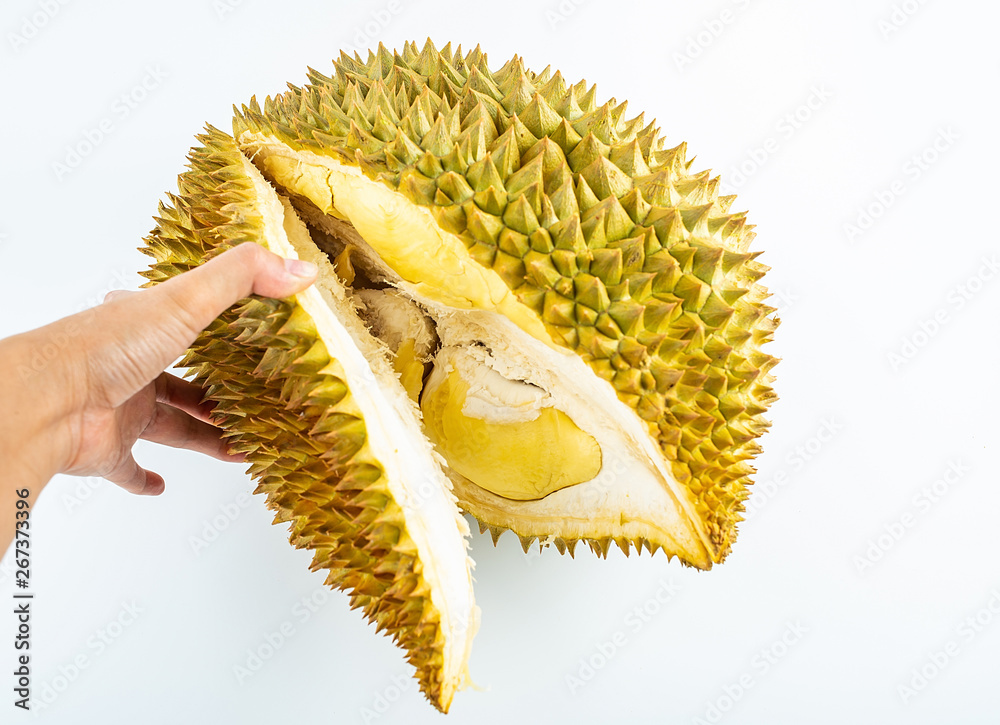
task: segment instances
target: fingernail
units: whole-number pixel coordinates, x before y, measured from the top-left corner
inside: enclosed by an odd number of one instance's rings
[[[304,279],[309,279],[314,277],[318,274],[318,269],[316,265],[310,262],[296,259],[284,259],[285,269],[292,275]]]

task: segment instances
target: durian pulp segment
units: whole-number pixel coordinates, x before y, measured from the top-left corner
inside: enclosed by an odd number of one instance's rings
[[[642,542],[651,548],[659,547],[699,568],[712,567],[710,536],[696,513],[692,493],[674,479],[652,434],[652,428],[619,400],[613,387],[593,373],[582,359],[554,343],[535,313],[515,299],[498,275],[472,260],[461,239],[441,229],[429,212],[378,182],[368,179],[356,168],[308,151],[296,151],[274,138],[246,132],[236,140],[275,185],[308,200],[324,213],[349,222],[374,253],[367,258],[383,260],[386,275],[436,319],[442,346],[484,345],[491,352],[497,371],[509,379],[538,386],[550,394],[557,409],[565,412],[578,428],[601,443],[601,472],[593,479],[558,490],[537,500],[517,501],[489,492],[449,468],[463,507],[484,524],[513,530],[522,537],[574,541],[579,539]]]
[[[687,563],[704,568],[711,567],[710,549],[685,491],[673,478],[646,426],[618,398],[612,386],[592,373],[586,363],[577,356],[568,357],[521,333],[515,325],[498,314],[470,312],[448,318],[448,311],[422,300],[433,317],[446,321],[437,328],[443,349],[454,347],[476,352],[477,348],[490,350],[489,365],[508,380],[522,381],[548,392],[554,407],[566,414],[579,429],[601,443],[601,469],[595,478],[554,492],[538,500],[518,501],[495,495],[448,468],[463,507],[485,525],[508,528],[523,538],[575,540],[613,538],[636,542],[644,540],[684,559]],[[545,451],[536,448],[531,455],[546,455]]]
[[[307,228],[284,198],[278,196],[250,161],[245,161],[246,173],[253,180],[266,228],[265,239],[270,250],[284,257],[303,259],[317,264],[320,270],[316,284],[294,297],[314,320],[319,337],[336,357],[368,430],[366,445],[374,462],[384,470],[387,487],[404,513],[409,536],[420,553],[420,573],[430,588],[430,597],[439,614],[441,634],[444,638],[441,705],[446,712],[455,691],[467,684],[466,664],[480,614],[473,602],[471,574],[467,554],[467,524],[457,511],[453,494],[430,445],[421,434],[416,408],[396,383],[383,347],[365,330],[329,260],[311,240]]]
[[[454,470],[488,491],[509,500],[538,500],[555,491],[593,479],[601,471],[601,448],[594,438],[580,430],[566,414],[554,407],[551,396],[536,386],[509,380],[489,365],[489,356],[481,346],[442,348],[423,392],[421,405],[428,434]]]

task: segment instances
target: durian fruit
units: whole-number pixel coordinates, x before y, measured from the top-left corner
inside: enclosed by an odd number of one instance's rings
[[[149,241],[155,281],[183,271],[228,245],[250,240],[318,263],[322,273],[316,288],[285,302],[251,299],[229,313],[199,339],[188,360],[222,410],[221,423],[249,457],[279,521],[292,521],[292,543],[316,550],[315,562],[407,650],[427,695],[444,710],[464,676],[464,660],[476,621],[458,504],[496,538],[510,528],[522,541],[572,552],[581,540],[602,556],[611,546],[664,553],[703,570],[724,559],[735,537],[772,391],[773,358],[760,350],[776,327],[744,213],[728,213],[735,197],[718,195],[718,177],[691,171],[684,144],[666,149],[656,124],[625,115],[626,103],[598,102],[595,86],[567,83],[558,71],[531,72],[517,55],[494,72],[479,48],[467,53],[428,43],[393,52],[380,45],[366,60],[342,54],[329,76],[310,69],[307,84],[237,110],[232,139],[211,129]]]
[[[718,178],[691,172],[683,144],[665,149],[655,124],[625,116],[626,103],[597,103],[596,88],[567,83],[559,72],[532,73],[518,56],[492,72],[482,51],[438,50],[429,42],[394,53],[382,46],[365,61],[342,55],[330,77],[310,70],[308,85],[239,110],[233,127],[237,142],[269,181],[285,192],[333,258],[364,272],[364,286],[387,289],[431,320],[438,343],[434,356],[399,355],[408,364],[422,363],[429,373],[419,399],[427,433],[446,460],[461,506],[494,532],[511,529],[523,539],[569,548],[584,539],[603,554],[611,544],[659,549],[706,569],[728,553],[745,496],[757,438],[768,425],[761,416],[774,397],[769,372],[775,360],[760,350],[777,326],[758,281],[765,269],[747,249],[754,235],[743,214],[727,213],[735,197],[717,195]]]

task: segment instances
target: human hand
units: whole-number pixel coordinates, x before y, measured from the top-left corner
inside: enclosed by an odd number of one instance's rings
[[[101,476],[136,494],[157,495],[165,489],[162,477],[137,465],[131,450],[139,438],[178,448],[187,448],[229,461],[242,459],[228,453],[220,430],[210,423],[211,406],[202,403],[202,388],[164,372],[164,368],[183,354],[199,333],[233,303],[251,294],[278,298],[290,296],[311,284],[317,274],[314,264],[280,258],[254,243],[237,246],[198,268],[142,292],[113,294],[100,306],[27,333],[0,341],[0,402],[7,410],[0,423],[0,460],[4,461],[1,491],[0,552],[13,535],[12,490],[30,483],[34,495],[56,473]],[[39,370],[29,362],[45,349],[59,349],[59,354]]]

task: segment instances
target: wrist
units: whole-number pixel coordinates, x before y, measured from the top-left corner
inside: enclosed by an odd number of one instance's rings
[[[0,418],[0,457],[9,475],[39,488],[62,469],[67,447],[64,440],[65,423],[71,409],[73,394],[65,385],[60,357],[67,351],[54,349],[49,337],[35,331],[0,340],[0,400],[4,401],[3,414]]]

